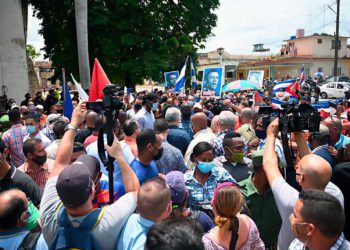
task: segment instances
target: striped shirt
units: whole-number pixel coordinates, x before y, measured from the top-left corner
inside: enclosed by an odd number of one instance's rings
[[[142,108],[136,115],[136,117],[135,117],[139,125],[139,129],[142,131],[146,129],[153,129],[153,126],[155,119],[153,112],[149,112],[144,108]]]
[[[2,138],[2,140],[7,148],[9,149],[11,157],[11,160],[10,164],[15,167],[18,167],[23,164],[26,159],[26,158],[23,153],[23,146],[24,138],[26,135],[26,131],[25,127],[20,124],[16,124],[10,127],[10,129],[3,133]]]
[[[29,176],[37,183],[40,188],[44,188],[49,176],[53,170],[55,161],[50,159],[47,159],[46,163],[42,164],[44,165],[37,169],[32,168],[29,166],[27,161],[25,161],[25,163],[18,168],[21,171],[25,173]]]

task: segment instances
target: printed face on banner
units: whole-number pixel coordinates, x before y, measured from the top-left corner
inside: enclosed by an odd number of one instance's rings
[[[179,71],[173,71],[169,72],[165,72],[164,74],[165,82],[165,88],[166,90],[174,88],[176,82],[179,76]]]
[[[222,75],[223,69],[221,68],[205,68],[203,74],[202,92],[202,96],[221,96],[221,92],[223,80],[223,73]]]
[[[263,83],[264,77],[264,71],[260,70],[250,70],[248,74],[247,80],[248,80],[253,83],[257,84],[259,88],[260,87],[261,88]]]

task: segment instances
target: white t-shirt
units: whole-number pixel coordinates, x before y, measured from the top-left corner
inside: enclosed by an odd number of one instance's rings
[[[52,143],[51,140],[40,131],[35,137],[34,135],[34,139],[35,138],[40,139],[43,143],[45,147],[47,147]],[[28,133],[24,138],[23,141],[24,142],[29,139],[32,138],[33,138],[33,137],[30,137]]]

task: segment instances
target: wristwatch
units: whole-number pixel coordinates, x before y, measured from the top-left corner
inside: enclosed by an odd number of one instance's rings
[[[77,126],[70,124],[68,124],[65,130],[66,131],[71,130],[75,130],[73,131],[77,132],[78,128]]]

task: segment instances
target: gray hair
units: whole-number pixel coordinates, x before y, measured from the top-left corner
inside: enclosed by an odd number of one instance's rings
[[[253,119],[254,113],[252,109],[250,108],[243,108],[241,111],[241,116],[247,119]]]
[[[235,121],[236,116],[230,111],[222,111],[219,116],[219,121],[220,125],[229,125],[233,127],[235,126]]]
[[[170,123],[175,122],[179,120],[180,120],[181,114],[180,110],[174,107],[171,107],[167,109],[165,116],[166,121]]]

